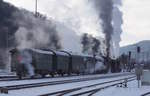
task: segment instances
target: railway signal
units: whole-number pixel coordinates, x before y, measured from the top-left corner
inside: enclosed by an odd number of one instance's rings
[[[131,53],[133,52],[129,51],[129,60],[131,57]]]
[[[131,51],[129,51],[129,55],[128,62],[128,70],[131,71]]]
[[[138,83],[138,87],[139,89],[140,85],[141,76],[143,72],[142,66],[140,64],[140,59],[139,61],[140,57],[140,54],[141,50],[140,46],[137,46],[137,51],[138,55],[137,53],[138,57],[138,58],[137,62],[138,60],[137,64],[138,62],[136,69],[135,67],[135,72],[137,77]]]
[[[140,53],[141,51],[141,49],[139,45],[137,48],[137,52]]]

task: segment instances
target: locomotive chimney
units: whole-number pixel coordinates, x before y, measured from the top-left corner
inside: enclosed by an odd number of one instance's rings
[[[37,9],[37,4],[38,6],[37,1],[38,0],[35,0],[35,16],[36,18],[38,14]]]

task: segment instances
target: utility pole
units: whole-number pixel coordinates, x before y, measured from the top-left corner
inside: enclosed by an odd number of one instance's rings
[[[149,52],[147,52],[147,53],[146,57],[147,55],[146,65],[148,68],[149,69],[150,68],[149,65]]]
[[[140,57],[140,55],[139,57],[141,50],[141,49],[138,45],[137,49],[137,53],[138,57],[137,63],[138,63],[136,67],[135,72],[137,77],[138,83],[138,89],[140,87],[140,83],[142,72],[142,68],[140,64],[140,59],[139,61]]]
[[[37,0],[35,0],[35,16],[37,16]]]
[[[143,58],[144,64],[145,66],[145,64],[146,59],[145,61],[146,56],[145,58],[146,55],[144,51],[143,54]]]
[[[128,64],[128,70],[130,73],[131,69],[131,53],[133,52],[129,51]]]

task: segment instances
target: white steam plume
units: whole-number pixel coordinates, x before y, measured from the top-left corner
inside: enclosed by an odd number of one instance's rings
[[[76,52],[81,53],[81,52],[82,48],[81,50],[82,47],[80,43],[80,36],[77,35],[75,31],[73,31],[73,30],[62,23],[56,22],[57,29],[59,37],[60,37],[60,41],[62,45],[62,49],[69,52]]]
[[[87,33],[93,35],[94,37],[97,36],[104,37],[104,35],[102,32],[99,18],[97,13],[93,4],[90,0],[60,0],[62,1],[54,0],[49,0],[41,1],[39,0],[39,5],[38,3],[39,8],[38,10],[43,13],[48,15],[48,17],[49,17],[62,24],[57,24],[58,33],[59,33],[61,40],[61,42],[63,49],[75,52],[81,53],[82,47],[80,41],[81,36],[83,33]]]
[[[90,68],[90,73],[99,72],[106,69],[106,66],[102,63],[104,62],[97,61],[94,67],[92,68]]]
[[[32,76],[36,75],[35,74],[34,71],[34,68],[31,63],[32,63],[32,55],[26,50],[21,50],[23,49],[19,50],[21,54],[19,54],[23,57],[22,58],[20,62],[20,64],[23,64],[27,70],[29,75]]]
[[[121,37],[120,36],[122,32],[122,25],[123,21],[122,14],[120,7],[122,6],[122,1],[120,0],[113,0],[114,4],[113,9],[113,32],[114,30],[112,37],[112,44],[111,45],[113,49],[112,48],[113,53],[112,51],[113,54],[112,55],[116,57],[120,56],[119,55],[119,51],[120,45],[119,44],[121,40]]]
[[[39,5],[38,3],[39,8],[39,12],[40,11],[46,14],[50,17],[55,20],[63,23],[67,26],[69,27],[76,32],[78,32],[78,34],[84,33],[88,33],[96,36],[99,35],[97,36],[104,35],[101,33],[101,29],[99,24],[100,22],[98,16],[94,7],[89,1],[90,0],[60,0],[62,1],[54,0],[47,0],[41,1],[39,0]]]

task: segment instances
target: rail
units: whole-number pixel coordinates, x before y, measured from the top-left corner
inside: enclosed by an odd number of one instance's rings
[[[91,85],[82,87],[75,88],[71,89],[65,90],[60,91],[51,93],[40,95],[41,96],[52,96],[50,95],[62,96],[73,92],[78,91],[83,89],[97,86],[106,84],[116,82],[117,81],[122,81],[118,83],[112,84],[107,86],[94,89],[82,92],[75,94],[69,95],[72,96],[79,96],[84,95],[88,93],[91,93],[87,96],[91,96],[101,90],[104,89],[114,86],[119,85],[117,84],[122,84],[125,82],[123,81],[121,80],[123,80],[127,79],[127,82],[135,80],[135,76],[127,78],[125,78],[116,80],[108,81],[104,82]],[[129,80],[130,79],[132,80]]]
[[[86,81],[93,80],[97,80],[101,78],[99,77],[88,77],[88,78],[74,79],[67,80],[57,81],[45,82],[39,83],[25,84],[16,85],[4,86],[0,87],[0,92],[2,93],[6,93],[7,94],[9,90],[15,90],[29,88],[39,87],[46,86],[54,85],[63,84],[72,83]],[[106,78],[105,76],[104,78]]]

